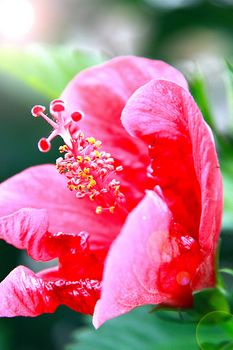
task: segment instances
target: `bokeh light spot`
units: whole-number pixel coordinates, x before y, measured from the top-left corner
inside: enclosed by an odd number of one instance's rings
[[[4,36],[10,38],[20,38],[29,32],[33,25],[35,16],[33,8],[31,3],[27,0],[0,0],[0,33]]]

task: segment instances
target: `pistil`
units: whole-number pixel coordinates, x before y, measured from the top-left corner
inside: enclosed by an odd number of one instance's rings
[[[32,114],[35,117],[41,117],[49,123],[54,129],[49,137],[40,139],[38,146],[40,151],[47,152],[50,150],[52,140],[59,134],[63,139],[65,144],[59,147],[59,152],[65,156],[59,157],[56,162],[56,167],[61,175],[62,173],[67,179],[67,186],[69,190],[75,192],[77,198],[84,198],[88,197],[90,201],[94,201],[97,205],[95,210],[98,215],[106,211],[113,214],[116,208],[121,206],[125,203],[125,198],[123,194],[120,190],[120,182],[116,176],[123,170],[123,166],[115,166],[115,161],[111,154],[102,150],[102,142],[91,136],[86,138],[84,134],[80,129],[74,133],[70,132],[72,124],[77,123],[85,116],[81,111],[75,111],[68,117],[64,114],[65,110],[65,102],[61,100],[53,100],[50,105],[50,110],[53,120],[48,117],[45,113],[45,107],[38,105],[33,107]]]

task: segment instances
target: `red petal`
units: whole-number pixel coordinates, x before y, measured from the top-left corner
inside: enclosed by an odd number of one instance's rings
[[[43,313],[52,313],[59,305],[64,304],[78,312],[92,314],[95,304],[98,299],[101,285],[98,281],[92,280],[69,281],[61,280],[54,280],[50,281],[35,274],[30,270],[23,266],[19,266],[8,275],[0,284],[0,293],[1,297],[0,312],[0,317],[29,316],[37,316]],[[49,275],[47,272],[47,278]]]
[[[152,159],[153,175],[157,182],[161,186],[168,205],[174,216],[175,221],[181,224],[194,237],[198,237],[201,246],[207,254],[216,247],[221,224],[222,206],[222,181],[213,139],[209,129],[205,123],[198,108],[190,94],[186,90],[172,82],[158,80],[154,80],[136,92],[128,102],[123,114],[123,123],[130,134],[145,139],[151,146],[150,154]]]
[[[109,213],[104,213],[98,216],[92,208],[89,199],[77,199],[74,194],[67,189],[66,184],[66,179],[56,171],[55,167],[51,165],[44,165],[28,169],[6,181],[0,185],[0,216],[8,215],[21,208],[27,207],[47,209],[49,221],[49,231],[55,233],[61,231],[65,232],[78,233],[81,231],[87,231],[90,235],[90,240],[92,244],[104,245],[108,246],[118,233],[126,215],[113,215]],[[15,238],[11,240],[14,242]]]
[[[103,149],[112,154],[123,166],[125,170],[121,176],[125,194],[128,199],[127,204],[128,211],[144,196],[144,190],[150,186],[145,171],[149,161],[147,154],[147,149],[145,144],[139,140],[135,141],[129,136],[122,126],[120,119],[121,113],[128,99],[134,91],[154,78],[161,78],[174,81],[187,89],[187,84],[182,74],[174,68],[163,62],[137,57],[129,56],[127,57],[118,57],[103,64],[89,69],[76,76],[69,84],[60,98],[67,102],[68,108],[68,114],[81,110],[86,115],[83,119],[75,128],[80,128],[85,132],[86,136],[93,136],[103,142]]]
[[[89,235],[85,232],[81,232],[78,234],[73,234],[58,232],[60,233],[46,235],[46,239],[44,241],[44,249],[49,253],[55,257],[59,257],[59,271],[60,277],[70,280],[76,280],[88,278],[101,280],[102,278],[103,267],[104,261],[108,250],[103,249],[99,250],[91,250],[89,246]]]
[[[43,240],[47,232],[48,226],[48,219],[47,214],[45,210],[31,209],[22,209],[12,214],[0,218],[0,238],[20,249],[27,249],[30,256],[36,260],[49,260],[54,257],[43,249]]]

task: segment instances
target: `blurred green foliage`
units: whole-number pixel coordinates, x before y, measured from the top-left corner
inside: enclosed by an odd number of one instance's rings
[[[90,66],[97,64],[103,61],[103,59],[98,51],[87,51],[75,49],[67,45],[65,46],[46,46],[37,45],[24,48],[9,47],[0,48],[0,70],[22,80],[26,84],[45,97],[51,100],[57,98],[70,80],[79,72]]]

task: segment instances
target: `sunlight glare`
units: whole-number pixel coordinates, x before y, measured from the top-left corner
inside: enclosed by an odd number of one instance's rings
[[[28,0],[0,0],[0,33],[6,37],[11,38],[20,38],[29,32],[32,27],[34,20],[34,13],[33,8],[31,4]]]

